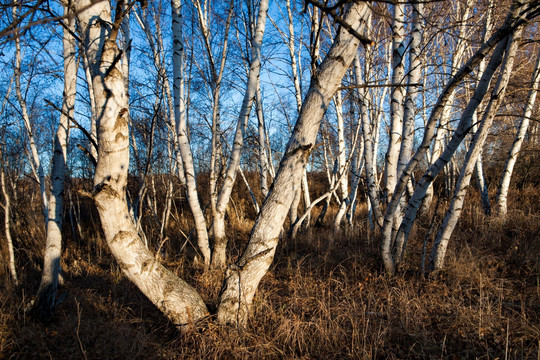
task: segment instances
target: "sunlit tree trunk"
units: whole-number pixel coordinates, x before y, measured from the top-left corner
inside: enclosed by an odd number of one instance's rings
[[[405,90],[405,86],[393,86],[391,90],[390,101],[390,111],[391,115],[390,124],[390,132],[388,150],[386,155],[385,174],[385,191],[388,203],[396,185],[399,155],[401,146],[403,131],[403,101]],[[396,3],[393,7],[392,38],[392,84],[402,84],[405,76],[404,67],[405,44],[404,29],[405,3]]]
[[[396,243],[400,244],[404,247],[413,224],[419,207],[428,187],[438,175],[451,160],[455,152],[469,131],[471,126],[472,117],[488,90],[491,79],[496,70],[501,63],[504,52],[506,41],[501,41],[495,50],[485,72],[480,80],[472,98],[463,112],[458,125],[450,141],[440,156],[428,169],[419,181],[405,211],[405,215],[396,238]],[[387,268],[388,272],[393,272],[394,268]],[[403,249],[399,252],[403,254]]]
[[[412,154],[413,146],[416,111],[416,103],[419,92],[417,86],[422,72],[420,55],[421,53],[423,25],[424,19],[423,8],[423,4],[415,1],[413,4],[413,22],[409,54],[409,68],[407,92],[403,122],[403,137],[402,139],[397,173],[399,177],[409,161]],[[402,255],[403,244],[396,242],[394,246],[396,253],[394,256],[398,263]],[[402,212],[399,211],[394,221],[398,226],[401,221]],[[403,198],[403,203],[400,207],[404,207],[405,198]]]
[[[504,98],[509,79],[512,71],[515,57],[521,37],[522,32],[522,28],[519,28],[509,37],[503,62],[497,83],[494,88],[489,102],[485,111],[479,128],[475,135],[466,157],[461,173],[456,185],[456,189],[448,210],[435,239],[432,250],[430,262],[428,265],[428,271],[438,270],[443,267],[445,255],[449,240],[460,216],[464,200],[469,186],[471,175],[473,174],[478,157],[481,152],[493,120]]]
[[[231,266],[228,271],[217,314],[219,322],[245,326],[252,300],[259,283],[272,262],[281,229],[293,199],[295,189],[299,186],[306,163],[315,144],[317,134],[322,117],[341,82],[343,76],[354,58],[360,41],[344,29],[340,29],[330,50],[319,68],[318,72],[313,74],[310,88],[303,103],[301,111],[270,192],[255,223],[247,248],[237,263]],[[365,3],[352,3],[343,16],[344,20],[360,33],[364,32],[365,25],[364,21],[369,10]]]
[[[507,197],[511,178],[516,161],[529,126],[530,119],[534,109],[539,86],[540,86],[540,54],[539,54],[533,75],[531,85],[531,89],[528,95],[525,111],[521,121],[514,141],[511,148],[505,165],[496,197],[497,214],[501,216],[505,216],[507,212]]]
[[[515,2],[512,7],[503,25],[474,54],[449,81],[434,106],[426,126],[421,144],[404,170],[397,184],[392,200],[386,209],[382,233],[382,244],[382,249],[389,248],[392,240],[393,219],[407,185],[415,168],[425,156],[435,133],[437,119],[439,118],[451,94],[467,74],[471,72],[490,51],[495,45],[499,44],[491,58],[490,62],[479,83],[472,98],[464,112],[452,139],[445,151],[435,163],[431,165],[418,184],[408,206],[397,236],[408,234],[416,216],[416,213],[428,187],[448,162],[468,131],[470,120],[487,90],[492,76],[502,59],[506,41],[501,42],[519,26],[527,21],[527,16],[532,16],[537,6]],[[394,274],[395,264],[392,255],[389,251],[381,253],[386,271]],[[521,10],[525,16],[516,17]]]
[[[184,88],[184,45],[182,33],[182,27],[181,0],[175,0],[171,1],[172,13],[173,45],[173,72],[174,80],[173,84],[174,100],[174,113],[175,119],[177,140],[181,155],[186,181],[188,202],[193,215],[197,237],[197,242],[199,250],[202,256],[202,260],[205,266],[209,266],[211,258],[211,253],[206,222],[200,203],[197,191],[196,176],[193,161],[193,157],[189,141],[186,114]]]
[[[432,163],[436,161],[441,155],[445,145],[445,141],[450,131],[450,120],[452,107],[455,99],[456,93],[452,91],[442,111],[439,122],[430,158]],[[455,75],[463,62],[463,58],[467,47],[467,21],[461,21],[458,27],[457,38],[454,50],[451,54],[451,58],[450,79]],[[470,15],[472,0],[466,0],[465,3],[456,2],[457,10],[456,12],[461,19],[468,19]],[[422,205],[422,212],[427,213],[431,204],[433,196],[433,186],[431,183],[426,192]],[[463,11],[460,15],[460,8],[462,4],[464,7]],[[449,175],[444,179],[449,182]],[[451,168],[448,165],[447,169]]]
[[[60,264],[62,243],[63,203],[64,181],[66,174],[67,152],[70,118],[73,118],[75,104],[77,71],[78,65],[76,57],[76,51],[75,40],[69,31],[75,32],[75,18],[72,12],[64,6],[65,24],[68,30],[63,31],[64,83],[62,110],[54,142],[54,152],[52,157],[51,188],[49,199],[47,234],[44,255],[44,262],[41,280],[33,310],[33,316],[42,319],[47,319],[52,315],[57,304],[57,289],[62,277]]]
[[[99,157],[94,179],[94,191],[93,196],[99,213],[106,241],[122,270],[133,283],[177,326],[192,323],[207,314],[207,309],[199,294],[190,286],[160,264],[145,246],[139,237],[129,213],[125,194],[126,190],[129,161],[129,149],[128,108],[123,76],[120,65],[116,59],[121,55],[116,43],[118,18],[112,23],[109,2],[103,1],[95,3],[90,0],[82,0],[74,3],[87,56],[89,61],[95,95],[99,137]]]
[[[245,131],[257,89],[257,84],[260,72],[261,62],[261,50],[268,8],[268,0],[261,0],[259,4],[259,11],[252,41],[251,42],[251,54],[247,85],[239,116],[233,145],[226,175],[220,192],[218,197],[216,213],[213,220],[213,225],[214,245],[212,257],[212,267],[217,268],[224,268],[226,264],[226,254],[227,240],[225,232],[225,214],[230,198],[239,166]]]

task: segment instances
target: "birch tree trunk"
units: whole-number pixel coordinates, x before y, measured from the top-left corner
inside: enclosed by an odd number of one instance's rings
[[[11,201],[9,193],[7,187],[5,179],[5,173],[4,164],[5,164],[3,152],[3,144],[0,144],[0,160],[2,161],[2,165],[0,167],[0,185],[3,197],[4,197],[4,203],[0,204],[4,211],[4,229],[8,250],[8,264],[10,275],[14,285],[17,286],[19,285],[16,268],[15,261],[15,257],[10,227],[11,225]]]
[[[172,14],[173,46],[173,71],[174,113],[175,119],[177,140],[181,155],[182,163],[185,175],[187,190],[187,198],[193,215],[197,237],[197,244],[202,256],[202,260],[206,267],[210,265],[211,253],[206,222],[200,203],[197,191],[196,176],[193,163],[193,157],[188,137],[186,114],[186,108],[184,90],[184,49],[182,31],[183,27],[181,9],[182,7],[181,0],[174,0],[171,2]]]
[[[378,226],[382,228],[383,215],[381,210],[377,192],[375,153],[375,136],[371,130],[370,121],[367,108],[367,91],[366,87],[361,89],[357,89],[357,93],[360,100],[360,115],[362,127],[362,133],[364,144],[364,149],[365,170],[368,196],[373,212],[374,219]],[[359,86],[362,80],[359,56],[357,54],[354,61],[354,66],[356,81]],[[366,47],[366,52],[370,51],[371,47]]]
[[[447,135],[450,131],[450,123],[451,111],[456,95],[455,91],[452,91],[443,109],[440,117],[439,124],[433,145],[433,149],[430,157],[433,164],[440,156],[444,148]],[[466,41],[467,37],[467,21],[461,21],[458,30],[455,48],[451,55],[451,67],[449,72],[451,79],[455,75],[463,62],[463,58],[467,47]],[[422,212],[425,213],[429,210],[433,196],[433,187],[431,183],[426,192],[422,205]],[[464,9],[462,14],[460,12],[461,3],[457,2],[457,9],[456,13],[459,14],[461,19],[468,19],[470,12],[472,0],[466,0],[464,4]],[[485,58],[480,63],[479,68],[482,68]],[[488,38],[484,38],[483,41],[486,42]],[[486,22],[486,26],[488,26],[489,22]],[[446,181],[450,178],[447,176]]]
[[[456,189],[449,208],[436,237],[433,246],[430,261],[428,265],[428,272],[441,269],[443,267],[445,255],[449,240],[460,216],[463,204],[468,188],[471,176],[474,171],[477,160],[482,151],[483,146],[486,139],[493,120],[504,98],[509,79],[512,71],[515,57],[522,34],[522,27],[520,27],[509,38],[507,43],[505,55],[497,83],[493,91],[479,128],[474,137],[473,142],[467,154],[460,176],[456,185]]]
[[[390,201],[393,192],[396,184],[398,173],[398,164],[403,132],[403,101],[405,88],[402,86],[393,86],[391,90],[390,105],[391,120],[390,121],[390,132],[388,150],[386,156],[386,163],[384,176],[385,182],[386,202]],[[404,77],[404,60],[405,48],[404,27],[405,5],[403,2],[394,4],[392,28],[392,84],[402,84]]]
[[[411,176],[418,163],[423,159],[429,147],[435,133],[436,121],[440,116],[451,94],[465,76],[473,70],[495,45],[499,44],[491,58],[488,68],[481,79],[473,97],[464,112],[452,140],[441,157],[430,167],[419,182],[406,210],[404,219],[397,236],[402,236],[409,231],[415,218],[418,207],[425,194],[427,188],[449,160],[466,134],[469,127],[470,119],[486,92],[490,80],[501,61],[505,46],[499,43],[508,36],[518,27],[532,17],[536,16],[536,12],[540,4],[532,3],[524,4],[515,0],[503,25],[475,53],[450,80],[434,106],[426,126],[422,142],[400,177],[391,201],[386,210],[383,226],[381,249],[389,249],[392,241],[392,224],[395,213],[401,200],[402,195]],[[382,251],[381,254],[386,271],[394,274],[395,266],[391,251]]]
[[[26,132],[28,137],[31,154],[30,163],[32,170],[37,182],[39,183],[44,216],[45,226],[48,226],[48,199],[47,195],[45,174],[40,159],[37,146],[34,135],[34,130],[28,113],[26,101],[22,94],[21,85],[21,57],[20,34],[15,34],[15,66],[14,70],[15,74],[15,86],[17,99],[21,108],[21,112]],[[18,18],[18,1],[15,1],[12,8],[13,18],[14,21]]]
[[[404,247],[413,224],[419,207],[428,187],[438,175],[451,160],[453,155],[467,134],[471,127],[472,117],[488,90],[493,75],[500,64],[506,47],[506,41],[501,41],[495,50],[487,67],[479,82],[471,100],[469,102],[462,115],[458,125],[450,141],[439,158],[431,165],[419,181],[405,211],[405,215],[398,232],[396,236],[396,243]],[[398,252],[403,254],[403,248]]]
[[[496,210],[498,215],[504,217],[507,213],[507,196],[514,167],[528,128],[532,113],[534,109],[539,86],[540,86],[540,54],[539,54],[531,82],[531,89],[529,92],[524,114],[519,126],[516,136],[511,148],[505,165],[496,197]]]
[[[242,150],[245,130],[257,89],[257,84],[260,72],[261,62],[261,50],[268,8],[268,0],[261,0],[259,4],[259,11],[252,41],[251,42],[251,60],[246,90],[238,119],[234,142],[225,179],[218,197],[216,213],[213,220],[213,224],[214,246],[212,256],[212,268],[223,269],[226,265],[226,254],[227,240],[225,232],[225,214],[230,198],[238,169]]]
[[[51,188],[49,199],[47,234],[44,255],[44,261],[41,280],[32,312],[33,316],[41,320],[47,320],[52,316],[57,305],[57,289],[62,278],[60,261],[61,257],[62,237],[64,181],[66,174],[67,151],[69,132],[69,119],[74,117],[74,108],[75,104],[77,71],[78,65],[76,57],[76,51],[75,40],[70,33],[75,31],[75,16],[68,7],[64,6],[65,25],[69,31],[63,30],[64,84],[62,110],[54,142],[54,151],[52,159]]]
[[[199,294],[190,286],[160,264],[145,246],[138,235],[129,213],[125,195],[129,162],[129,134],[127,114],[129,105],[126,100],[123,75],[118,60],[120,53],[116,41],[118,30],[117,21],[111,22],[111,9],[108,1],[94,2],[90,0],[82,0],[74,3],[74,9],[78,17],[85,48],[91,69],[99,127],[98,162],[94,179],[94,191],[93,195],[100,217],[106,240],[113,254],[126,276],[177,326],[193,323],[207,314],[207,309]]]
[[[322,117],[341,82],[343,76],[354,58],[360,41],[341,27],[338,32],[335,40],[325,59],[319,68],[318,72],[313,74],[311,84],[302,107],[301,111],[270,192],[258,216],[247,247],[240,260],[229,268],[218,310],[218,322],[245,326],[253,297],[260,281],[272,262],[282,226],[293,199],[294,193],[300,183],[305,166],[315,143],[316,137]],[[364,21],[369,10],[365,3],[352,3],[343,16],[344,21],[359,33],[363,33],[366,25]]]

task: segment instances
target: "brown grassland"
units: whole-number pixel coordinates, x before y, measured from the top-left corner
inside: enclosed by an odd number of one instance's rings
[[[528,186],[510,193],[508,217],[504,220],[483,216],[477,192],[470,193],[457,229],[452,237],[444,271],[424,279],[421,270],[421,248],[431,223],[431,217],[419,218],[408,249],[406,266],[394,278],[384,274],[378,255],[378,233],[369,229],[365,206],[358,209],[356,225],[335,234],[328,225],[301,233],[295,241],[283,238],[270,271],[264,278],[254,301],[253,313],[247,328],[243,330],[217,325],[212,317],[182,334],[124,277],[107,249],[99,229],[99,222],[89,200],[77,197],[65,222],[66,243],[63,255],[64,285],[59,292],[65,297],[50,322],[45,324],[32,321],[24,311],[39,282],[44,233],[38,207],[30,206],[32,199],[18,205],[14,227],[17,267],[22,285],[14,288],[9,279],[6,265],[0,266],[0,358],[11,359],[126,359],[258,359],[411,359],[426,358],[449,359],[538,359],[540,354],[540,193],[538,186]],[[222,275],[205,272],[193,264],[193,246],[180,234],[190,228],[188,207],[178,209],[167,230],[168,239],[163,243],[164,252],[160,254],[167,266],[198,289],[211,310],[215,310],[222,281]],[[230,251],[233,260],[246,244],[254,218],[247,201],[236,195],[229,218]],[[440,211],[435,218],[436,226],[442,217],[445,200],[441,199]],[[150,221],[145,226],[151,240],[155,232]],[[5,265],[5,241],[2,234],[2,258]],[[72,223],[75,208],[82,218]],[[330,222],[335,209],[330,209],[326,219]],[[30,208],[34,215],[20,216]]]

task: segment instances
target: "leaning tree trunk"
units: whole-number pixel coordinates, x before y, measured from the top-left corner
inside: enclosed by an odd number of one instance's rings
[[[226,254],[227,240],[225,232],[225,214],[230,198],[239,166],[245,131],[257,89],[257,85],[261,66],[261,50],[268,8],[269,0],[261,0],[259,4],[259,10],[257,18],[257,22],[251,44],[251,61],[250,65],[247,85],[238,120],[233,146],[230,157],[228,169],[217,201],[217,207],[213,225],[214,245],[212,257],[212,267],[220,269],[225,267],[226,263]]]
[[[360,40],[341,27],[332,46],[317,73],[313,74],[310,88],[303,104],[301,111],[270,192],[258,216],[247,247],[239,261],[228,269],[227,276],[218,310],[218,322],[227,323],[245,326],[253,297],[260,281],[272,262],[282,227],[293,199],[294,193],[299,186],[306,163],[314,146],[321,119],[356,53]],[[358,32],[362,33],[366,25],[364,21],[370,9],[365,3],[353,3],[343,17],[345,22]]]
[[[121,55],[115,40],[118,30],[115,26],[111,27],[111,11],[109,2],[103,1],[95,3],[90,0],[81,0],[73,4],[77,13],[85,48],[91,68],[91,72],[96,104],[97,117],[99,125],[98,160],[94,180],[94,191],[93,195],[99,214],[107,243],[123,272],[174,324],[179,326],[193,322],[207,315],[207,309],[201,297],[193,288],[164,267],[159,262],[145,246],[138,235],[129,213],[125,194],[126,190],[129,159],[128,104],[126,100],[123,76],[117,58]]]
[[[64,6],[65,23],[68,30],[64,30],[63,39],[64,73],[64,94],[59,123],[54,141],[54,151],[52,161],[51,181],[52,185],[49,199],[48,222],[42,276],[35,303],[32,312],[34,317],[45,320],[51,317],[57,305],[57,288],[62,279],[60,262],[62,242],[63,203],[64,181],[66,173],[67,151],[69,132],[69,119],[73,118],[76,92],[76,77],[78,65],[76,57],[76,51],[75,40],[71,34],[75,31],[75,17],[71,10]]]
[[[474,171],[477,160],[482,151],[483,146],[494,118],[504,98],[509,79],[512,71],[515,57],[521,37],[522,31],[522,26],[508,39],[505,56],[501,69],[497,83],[492,93],[491,98],[485,111],[479,128],[475,135],[472,143],[468,152],[458,181],[456,185],[456,189],[449,208],[442,223],[434,242],[430,261],[428,265],[428,271],[438,270],[443,267],[445,255],[449,240],[460,216],[463,204],[469,185],[471,176]]]
[[[506,46],[506,41],[502,41],[494,52],[487,68],[478,84],[474,94],[464,111],[457,127],[449,143],[444,150],[442,154],[428,169],[419,181],[405,211],[404,218],[400,226],[395,240],[396,244],[400,244],[401,248],[395,252],[402,255],[411,229],[415,219],[418,210],[429,186],[438,175],[451,160],[457,149],[469,131],[471,126],[472,116],[478,107],[487,92],[492,77],[502,60],[503,53]],[[391,271],[393,273],[396,259],[392,259],[393,262]],[[388,272],[391,269],[387,268]]]
[[[475,92],[464,113],[452,140],[438,160],[430,167],[418,184],[406,210],[404,219],[397,236],[403,236],[409,232],[416,215],[417,210],[429,186],[447,163],[466,134],[472,113],[475,111],[487,90],[489,82],[495,70],[501,62],[505,40],[501,46],[500,42],[510,35],[515,29],[535,16],[540,4],[535,3],[525,4],[515,1],[503,25],[475,53],[450,80],[434,106],[428,121],[421,144],[404,170],[396,186],[392,199],[385,212],[382,235],[382,241],[389,244],[382,244],[382,249],[389,249],[392,238],[393,219],[407,184],[411,178],[414,170],[424,157],[435,134],[436,122],[445,107],[450,96],[466,75],[470,73],[490,51],[495,45],[499,44],[491,58],[488,70],[483,75]],[[383,262],[387,272],[394,273],[395,269],[395,264],[390,250],[382,253]],[[522,16],[516,16],[521,12]]]
[[[532,113],[535,105],[539,84],[540,86],[540,53],[539,53],[535,69],[532,80],[531,89],[528,94],[528,98],[524,114],[514,141],[508,156],[496,197],[496,210],[498,215],[504,217],[507,212],[507,196],[514,167],[527,131]]]

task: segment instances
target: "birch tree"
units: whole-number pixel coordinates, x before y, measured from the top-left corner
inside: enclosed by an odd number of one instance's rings
[[[499,43],[512,33],[519,26],[536,16],[536,11],[540,5],[533,2],[523,3],[515,0],[503,25],[475,53],[450,80],[441,94],[433,108],[427,124],[421,144],[400,177],[391,201],[386,210],[382,236],[381,249],[390,249],[389,245],[392,241],[393,219],[408,181],[412,177],[412,172],[423,157],[428,149],[435,132],[436,120],[441,114],[450,95],[466,75],[472,71],[497,43],[498,44],[471,100],[464,111],[452,139],[439,159],[432,165],[428,169],[418,184],[408,206],[397,236],[403,236],[409,232],[416,215],[417,210],[425,194],[427,188],[436,176],[448,162],[468,131],[471,116],[478,106],[487,90],[491,78],[501,62],[505,47]],[[395,263],[390,251],[383,251],[381,255],[387,271],[391,273],[395,272]]]
[[[67,152],[70,118],[73,118],[75,108],[76,84],[78,63],[76,57],[77,51],[73,34],[75,30],[75,17],[66,4],[64,8],[65,26],[63,37],[64,79],[64,86],[62,108],[54,142],[54,151],[52,159],[51,182],[51,189],[48,204],[48,212],[47,234],[45,246],[43,270],[40,285],[37,293],[37,297],[32,310],[33,316],[42,319],[49,319],[58,303],[57,289],[62,280],[60,260],[61,259],[63,211],[64,182],[66,174]]]
[[[174,108],[175,126],[178,146],[185,175],[187,190],[187,197],[193,216],[197,233],[197,243],[202,256],[202,260],[205,266],[209,266],[211,258],[211,253],[206,223],[197,193],[196,176],[193,161],[193,157],[188,137],[184,88],[184,42],[182,34],[182,7],[181,0],[174,0],[171,2],[172,12],[173,46]]]
[[[250,64],[246,88],[239,116],[227,172],[220,192],[217,201],[216,211],[213,221],[213,228],[214,244],[212,256],[212,267],[220,269],[225,267],[226,263],[226,254],[227,240],[225,232],[225,213],[229,202],[239,165],[245,131],[257,89],[257,84],[260,73],[261,61],[261,50],[268,8],[268,0],[261,0],[259,4],[259,9],[251,46]]]
[[[16,267],[16,262],[11,231],[11,198],[6,183],[5,166],[6,162],[4,156],[4,139],[2,139],[2,143],[0,143],[0,159],[2,163],[0,167],[0,186],[3,198],[3,203],[0,204],[4,212],[4,230],[8,251],[8,266],[11,278],[15,286],[19,285]]]
[[[515,57],[521,37],[523,28],[520,27],[508,38],[504,58],[498,80],[492,92],[490,100],[485,111],[479,128],[475,135],[472,143],[467,155],[457,183],[455,192],[445,217],[435,239],[429,264],[428,265],[428,271],[438,270],[443,267],[445,255],[449,240],[459,218],[472,173],[475,168],[477,160],[480,154],[494,117],[504,99],[508,83],[513,66]]]
[[[496,199],[496,210],[498,215],[504,217],[507,213],[507,197],[513,170],[528,128],[533,111],[535,107],[536,99],[540,82],[540,54],[539,54],[533,74],[523,117],[519,125],[517,133],[508,155],[497,192]]]
[[[79,21],[81,33],[90,67],[95,98],[98,123],[98,160],[94,180],[94,198],[108,246],[125,274],[172,322],[178,326],[191,323],[207,314],[207,309],[199,294],[189,285],[164,267],[143,244],[129,215],[125,192],[129,160],[129,132],[127,114],[129,107],[125,93],[123,74],[117,59],[121,55],[116,41],[123,14],[119,13],[112,20],[110,6],[108,1],[93,2],[89,0],[74,2],[74,9]]]
[[[392,85],[390,99],[390,114],[391,112],[389,143],[386,157],[384,179],[385,177],[385,190],[387,199],[386,202],[390,200],[395,187],[398,174],[398,164],[403,132],[403,101],[405,88],[401,85],[404,79],[404,66],[405,44],[404,27],[405,7],[405,3],[395,3],[393,7],[392,36]]]
[[[300,183],[307,160],[313,147],[322,117],[332,97],[337,90],[346,71],[354,59],[360,40],[343,28],[340,28],[330,50],[316,73],[312,75],[311,83],[300,113],[275,179],[272,190],[264,202],[252,232],[247,248],[237,263],[232,265],[228,271],[217,314],[219,322],[234,324],[241,326],[245,325],[254,295],[260,281],[272,263],[282,226],[294,197],[294,193]],[[356,33],[362,34],[366,26],[365,19],[370,10],[366,3],[352,3],[341,18]]]

